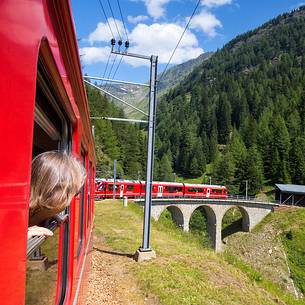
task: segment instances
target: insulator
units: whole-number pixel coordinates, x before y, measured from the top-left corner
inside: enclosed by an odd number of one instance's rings
[[[111,41],[111,45],[114,46],[116,42],[114,38],[112,38]]]
[[[122,44],[122,40],[119,40],[118,43],[119,46],[123,45]]]
[[[129,40],[125,41],[125,47],[126,49],[129,48],[129,41],[127,41]]]

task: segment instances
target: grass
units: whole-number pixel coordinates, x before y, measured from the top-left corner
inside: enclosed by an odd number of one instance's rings
[[[262,277],[253,275],[244,265],[226,257],[217,254],[202,245],[202,241],[192,234],[186,233],[169,223],[168,218],[160,222],[152,222],[151,244],[157,255],[157,259],[140,264],[134,263],[126,271],[135,277],[144,296],[149,294],[157,297],[159,304],[172,305],[213,305],[229,305],[233,304],[240,305],[302,304],[297,301],[291,299],[282,292],[269,285]],[[123,208],[121,202],[108,200],[97,203],[95,211],[95,233],[105,238],[107,243],[112,249],[122,251],[126,253],[134,253],[141,244],[142,234],[142,208],[130,203],[128,208]]]
[[[256,265],[256,261],[255,246],[250,250],[248,246],[249,241],[256,244],[260,249],[263,245],[260,239],[262,235],[273,235],[273,241],[269,240],[268,248],[282,248],[286,255],[291,274],[291,277],[298,291],[305,295],[305,229],[305,209],[299,208],[270,213],[261,223],[256,226],[252,232],[252,237],[247,241],[245,237],[240,236],[234,237],[236,240],[228,250],[230,254],[238,255],[239,259],[243,257],[243,253],[245,248],[247,249],[247,258],[252,257],[252,264]],[[270,267],[280,272],[281,265],[275,265],[277,260],[273,260]],[[268,261],[269,255],[267,254],[265,265],[270,264]],[[281,256],[281,261],[285,261],[284,255]],[[240,249],[235,245],[240,244]],[[284,269],[288,269],[284,263]],[[305,299],[302,303],[305,304]]]

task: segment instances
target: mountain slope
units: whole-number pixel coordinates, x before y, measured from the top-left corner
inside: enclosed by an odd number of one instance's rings
[[[160,161],[165,154],[172,162],[173,171],[183,176],[199,176],[204,172],[206,163],[214,162],[213,176],[230,187],[231,191],[244,192],[244,180],[249,180],[251,194],[258,191],[264,179],[271,182],[284,182],[305,183],[305,157],[302,148],[305,144],[304,126],[305,122],[305,96],[304,92],[305,68],[305,6],[297,10],[282,15],[254,30],[235,38],[198,67],[179,85],[167,93],[159,105],[157,132],[157,156]],[[222,155],[217,151],[221,143]]]
[[[175,86],[183,80],[196,67],[209,58],[210,58],[213,53],[211,52],[207,52],[202,54],[198,57],[190,60],[184,63],[174,66],[170,68],[166,71],[158,85],[158,99],[162,96],[170,89]],[[106,88],[110,92],[137,107],[148,112],[148,88],[144,88],[140,86],[134,85],[125,85],[110,84],[101,87]],[[129,107],[124,106],[124,112],[127,117],[138,118],[143,118],[143,115]],[[118,104],[119,108],[123,105]],[[158,79],[160,76],[158,74]]]

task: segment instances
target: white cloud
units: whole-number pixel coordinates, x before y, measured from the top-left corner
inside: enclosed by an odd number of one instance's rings
[[[203,5],[209,7],[214,7],[221,6],[229,4],[233,3],[232,2],[232,0],[202,0],[201,3]]]
[[[148,14],[156,20],[159,18],[164,16],[165,12],[164,5],[165,5],[172,0],[142,0],[147,8]]]
[[[211,37],[213,37],[217,34],[216,32],[216,28],[218,27],[222,27],[221,21],[217,19],[216,16],[211,13],[204,10],[202,12],[197,15],[195,15],[191,21],[190,26],[191,30],[192,29],[200,30],[206,34]]]
[[[106,46],[107,47],[88,47],[80,48],[79,51],[81,58],[82,63],[86,65],[94,64],[100,62],[106,62],[108,58],[110,51],[110,47]]]
[[[111,32],[107,23],[100,22],[99,24],[98,22],[97,28],[89,35],[88,40],[91,45],[92,45],[96,42],[110,42],[111,38],[113,38]],[[119,20],[111,18],[109,18],[108,21],[113,33],[114,37],[114,38],[119,39],[118,34],[116,28],[116,24],[121,35],[125,34],[124,33],[124,28],[123,23]]]
[[[171,23],[165,23],[163,24],[155,23],[151,25],[138,24],[130,34],[130,39],[131,43],[130,52],[148,55],[159,55],[159,63],[167,63],[184,29],[184,27]],[[198,56],[203,53],[203,49],[198,46],[198,41],[195,35],[187,30],[177,49],[171,63],[178,64]],[[131,60],[127,60],[128,63],[134,66],[143,65],[143,62]]]
[[[130,46],[129,51],[133,53],[143,54],[148,56],[153,55],[159,55],[159,63],[167,63],[185,27],[172,23],[155,23],[150,25],[142,24],[138,24],[129,34]],[[195,35],[190,31],[186,31],[183,38],[180,43],[171,62],[173,64],[178,64],[197,57],[203,53],[203,49],[198,46],[198,41]],[[93,64],[99,62],[106,62],[110,51],[110,47],[85,47],[80,49],[80,53],[83,54],[82,61],[85,64]],[[97,29],[89,35],[92,42],[106,41],[103,32],[99,31],[100,27],[98,23]],[[149,64],[149,62],[127,57],[123,57],[125,62],[135,67]]]
[[[148,19],[149,19],[149,17],[145,15],[140,15],[136,16],[128,16],[127,18],[130,23],[135,24],[139,23]]]

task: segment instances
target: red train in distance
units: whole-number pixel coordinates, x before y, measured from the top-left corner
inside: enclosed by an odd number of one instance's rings
[[[217,185],[193,184],[173,182],[160,182],[154,181],[152,187],[152,198],[171,197],[203,198],[220,198],[224,199],[228,197],[227,189],[225,186]],[[130,198],[143,197],[145,196],[145,191],[146,181],[118,180],[116,180],[115,187],[115,198],[121,198],[126,197]],[[114,179],[105,180],[107,179],[100,179],[96,184],[96,190],[95,192],[97,200],[111,198],[113,198],[114,184]]]
[[[0,300],[1,305],[85,305],[91,254],[94,205],[95,175],[96,160],[94,143],[89,115],[89,108],[82,76],[81,66],[70,1],[22,0],[18,1],[0,1],[0,55],[1,59],[0,72],[0,135],[1,144],[0,173]],[[79,194],[73,198],[68,208],[62,213],[42,224],[54,232],[54,236],[48,238],[37,236],[27,240],[29,211],[31,167],[32,158],[41,153],[49,150],[59,150],[71,153],[79,158],[86,170],[87,178]]]

